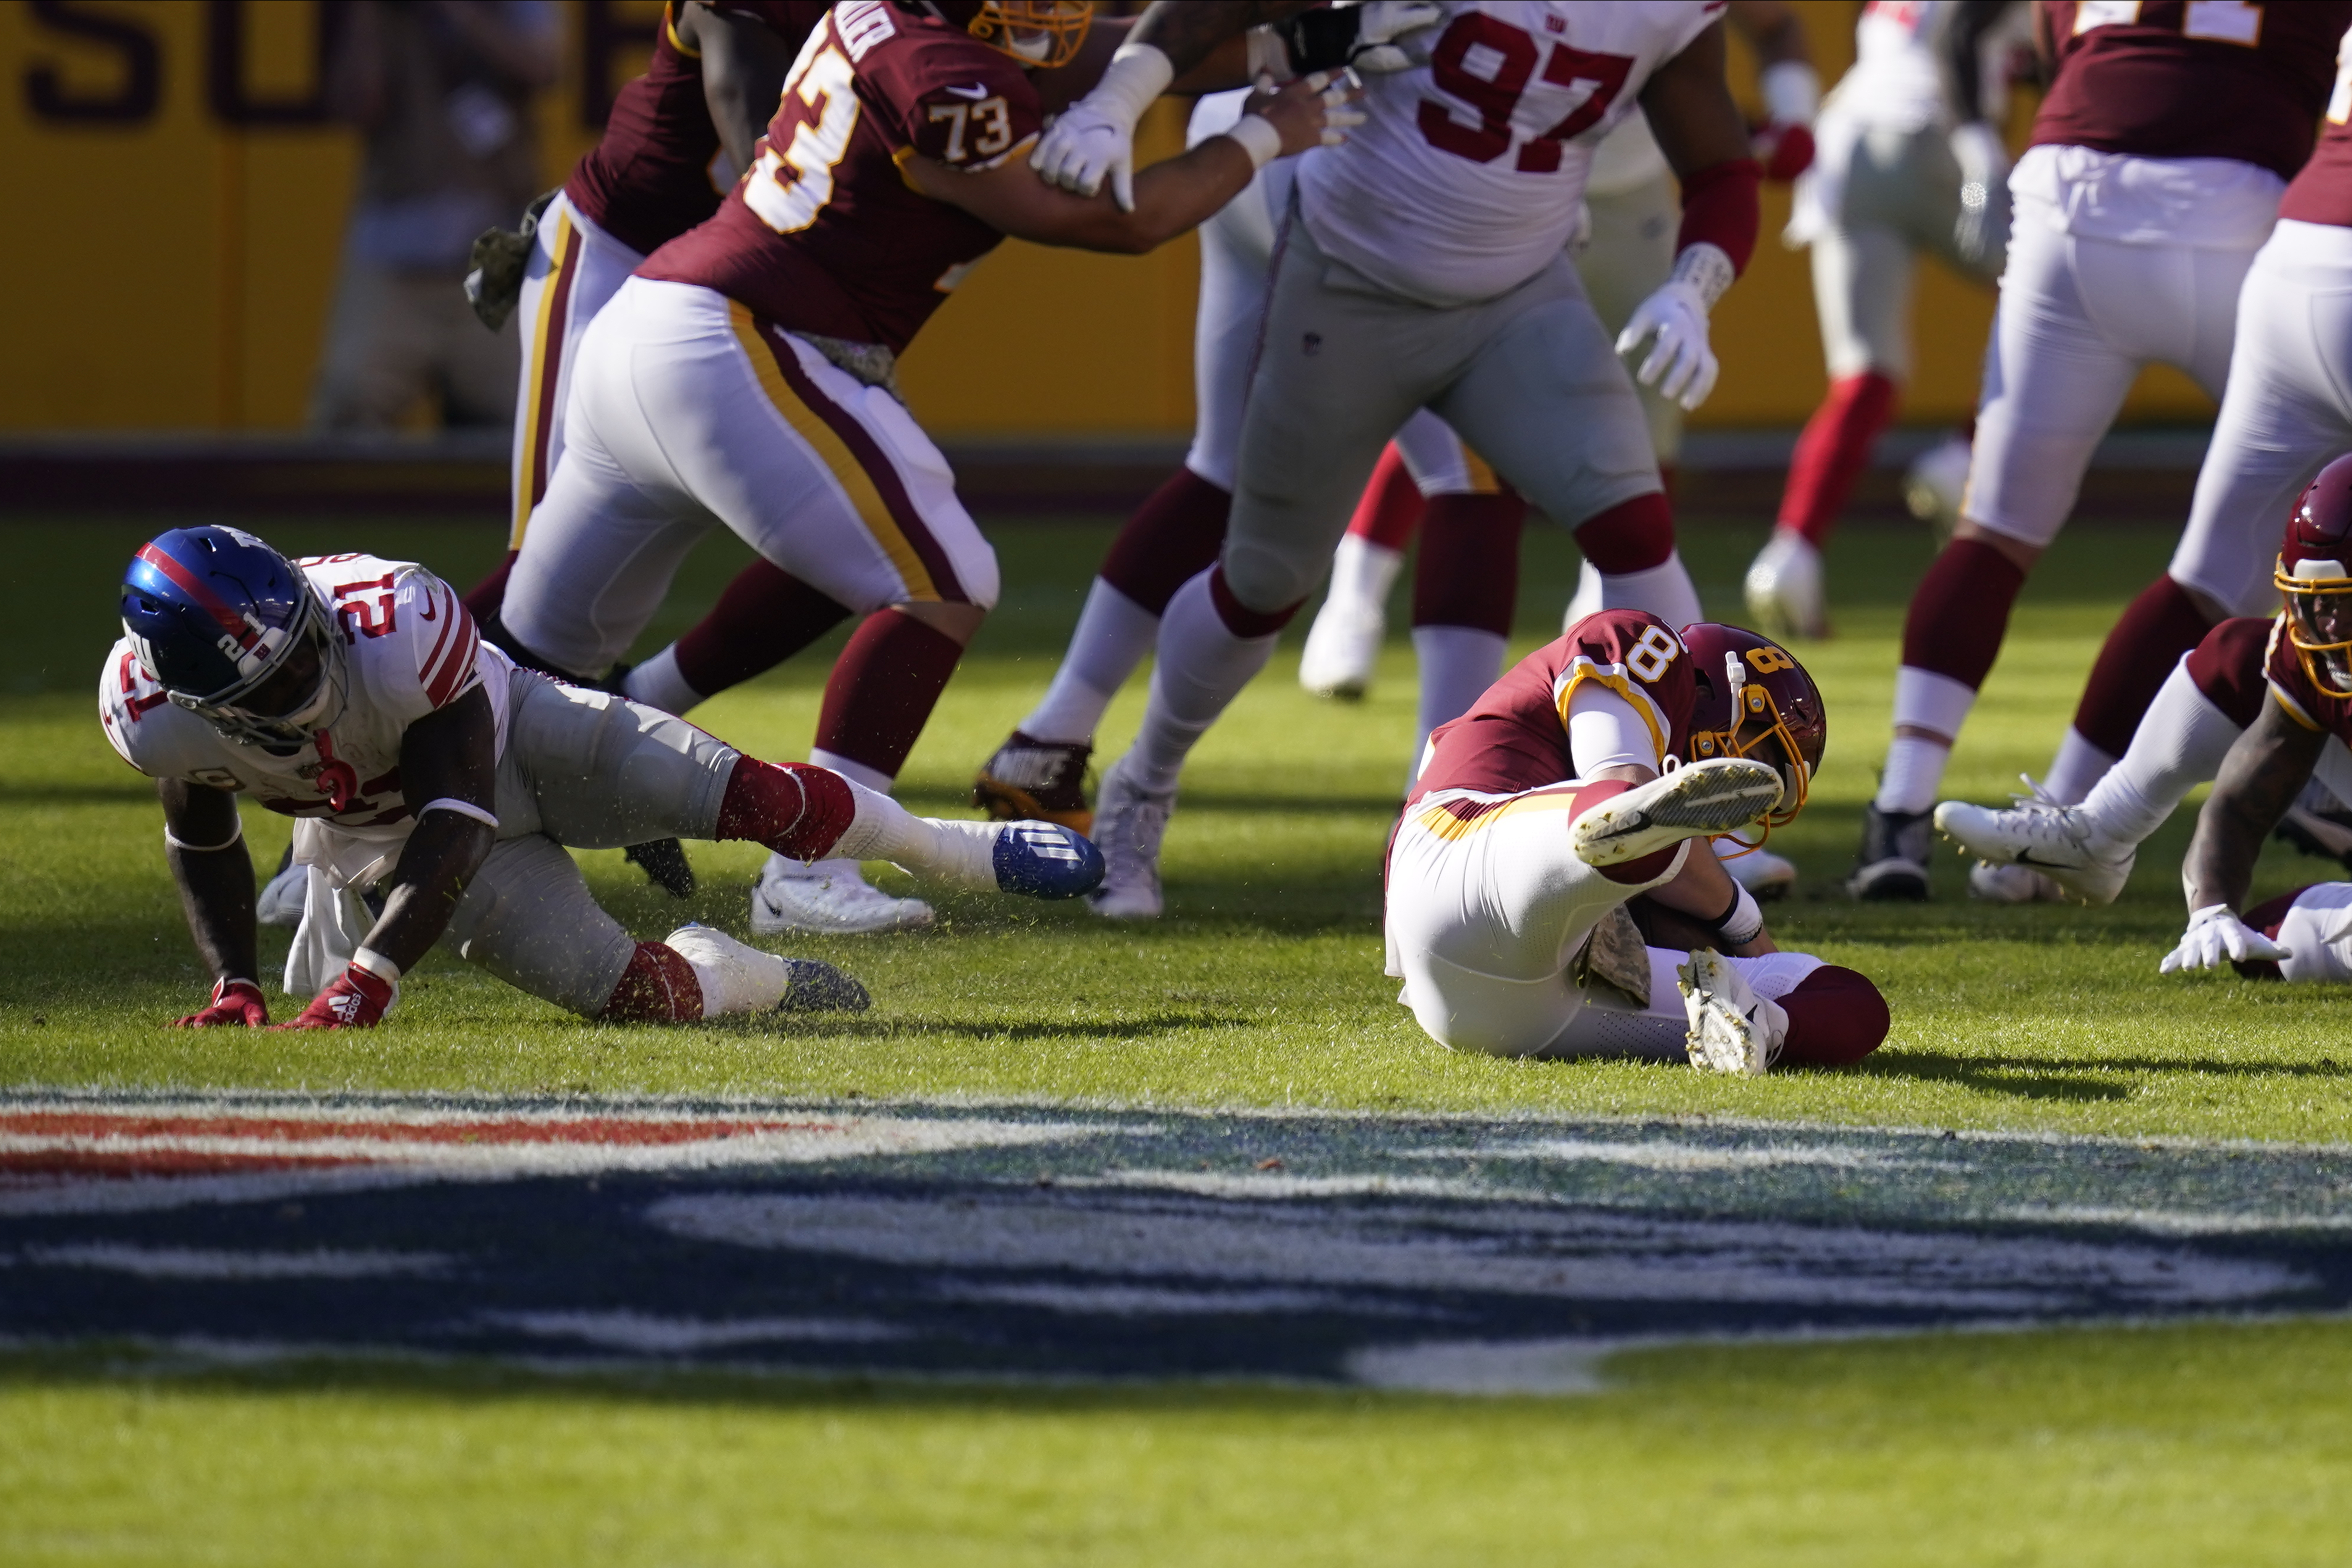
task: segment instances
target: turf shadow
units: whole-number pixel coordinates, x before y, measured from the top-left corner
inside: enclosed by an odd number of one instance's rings
[[[1856,1070],[1864,1074],[1958,1084],[1985,1092],[2021,1099],[2093,1101],[2122,1100],[2131,1093],[2130,1086],[2088,1079],[2064,1067],[2051,1071],[2053,1064],[2016,1058],[1956,1059],[1880,1053],[1871,1056]]]

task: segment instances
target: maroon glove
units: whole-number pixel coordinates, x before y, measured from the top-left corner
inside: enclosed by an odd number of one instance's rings
[[[371,1028],[381,1021],[396,996],[395,985],[353,963],[327,988],[320,993],[296,1019],[276,1028]]]
[[[1754,155],[1762,167],[1765,180],[1784,184],[1794,180],[1814,162],[1816,144],[1811,128],[1801,124],[1767,121],[1751,129],[1751,143]]]
[[[174,1026],[198,1028],[219,1026],[263,1026],[268,1021],[265,995],[254,981],[240,979],[224,979],[216,982],[209,1004],[203,1009],[174,1020]]]

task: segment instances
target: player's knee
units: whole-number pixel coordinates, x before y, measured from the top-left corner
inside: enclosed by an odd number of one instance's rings
[[[1856,971],[1825,964],[1777,1000],[1790,1020],[1780,1060],[1786,1065],[1843,1067],[1858,1062],[1884,1043],[1892,1020],[1885,1000],[1873,982]]]
[[[682,1022],[704,1017],[704,1001],[699,982],[689,962],[680,953],[662,943],[638,942],[625,971],[597,1016],[600,1020],[620,1022]]]
[[[852,823],[856,812],[856,792],[848,780],[827,769],[802,764],[775,764],[743,755],[736,761],[726,787],[713,835],[715,839],[755,841],[788,858],[806,861],[823,858]]]
[[[2293,894],[2273,933],[2291,955],[2276,964],[2281,977],[2291,983],[2344,984],[2352,981],[2352,948],[2343,935],[2347,910],[2352,910],[2352,883],[2316,884]],[[2266,913],[2266,909],[2250,912],[2247,923],[2253,924],[2255,915]]]
[[[1314,574],[1272,551],[1252,547],[1237,547],[1229,542],[1223,559],[1211,572],[1210,591],[1217,615],[1234,637],[1251,638],[1276,634],[1296,616],[1311,586]]]

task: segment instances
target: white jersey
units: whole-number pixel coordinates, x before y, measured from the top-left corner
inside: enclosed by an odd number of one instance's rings
[[[1557,258],[1574,232],[1593,148],[1632,112],[1649,77],[1720,16],[1724,0],[1616,0],[1609,5],[1555,0],[1446,0],[1448,18],[1424,66],[1369,79],[1362,105],[1367,121],[1339,146],[1313,150],[1299,161],[1299,210],[1318,247],[1377,285],[1402,297],[1442,307],[1492,300],[1531,278]]]
[[[506,739],[509,662],[499,649],[484,643],[454,589],[419,565],[358,553],[299,559],[295,563],[325,605],[345,646],[348,693],[341,714],[299,750],[284,756],[228,738],[195,714],[174,705],[142,670],[128,637],[117,641],[101,673],[99,712],[109,741],[126,762],[142,773],[252,795],[261,805],[292,816],[322,818],[363,838],[404,837],[415,824],[399,776],[401,742],[409,725],[481,687],[489,694],[501,753]],[[344,794],[340,810],[333,800],[339,785]]]

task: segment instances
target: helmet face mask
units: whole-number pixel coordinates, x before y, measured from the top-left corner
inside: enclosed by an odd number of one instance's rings
[[[985,0],[964,26],[971,36],[1031,68],[1048,68],[1066,64],[1076,57],[1092,24],[1092,0]]]
[[[1685,627],[1680,635],[1691,654],[1697,693],[1684,758],[1692,763],[1736,756],[1763,763],[1781,775],[1783,794],[1763,821],[1766,833],[1792,820],[1804,809],[1826,741],[1825,715],[1818,689],[1791,653],[1761,635],[1713,622]]]
[[[345,652],[314,601],[310,612],[285,643],[281,655],[251,678],[226,690],[203,697],[169,690],[170,700],[202,718],[230,739],[279,752],[299,750],[315,731],[330,727],[341,717],[349,697]]]

